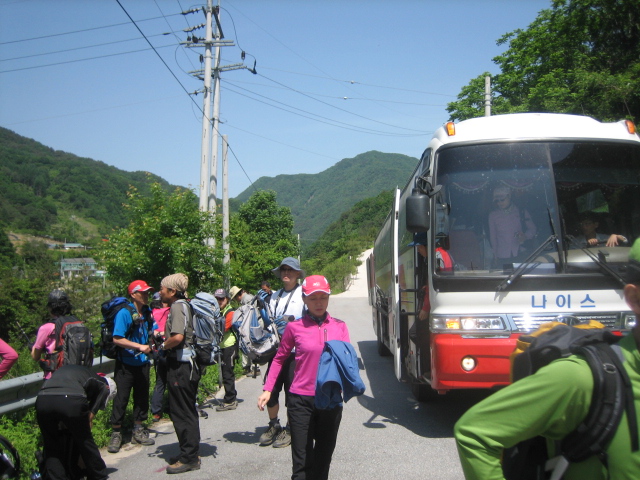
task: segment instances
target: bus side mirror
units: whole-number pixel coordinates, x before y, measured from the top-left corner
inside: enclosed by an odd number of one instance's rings
[[[423,193],[419,189],[414,188],[411,195],[406,200],[406,227],[409,232],[416,233],[427,232],[429,229],[429,196]]]

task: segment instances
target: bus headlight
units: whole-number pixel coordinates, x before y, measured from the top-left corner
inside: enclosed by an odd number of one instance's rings
[[[635,327],[637,323],[637,320],[635,314],[630,313],[624,315],[622,328],[625,329],[629,329],[629,330]]]
[[[475,317],[471,316],[467,317],[451,317],[434,315],[431,319],[431,328],[433,331],[446,332],[454,332],[483,331],[487,331],[506,330],[505,324],[502,318],[498,316],[482,317]]]

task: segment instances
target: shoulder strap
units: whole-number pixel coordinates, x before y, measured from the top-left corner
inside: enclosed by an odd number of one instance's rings
[[[599,343],[582,347],[579,352],[585,357],[591,369],[594,380],[594,386],[591,405],[588,414],[582,423],[562,441],[562,454],[571,462],[578,462],[596,454],[607,466],[606,448],[613,437],[621,420],[624,410],[626,410],[632,444],[632,451],[638,451],[638,434],[636,413],[633,402],[633,392],[630,380],[625,369],[616,352],[607,343]]]
[[[296,283],[295,287],[291,290],[286,303],[283,310],[283,316],[286,312],[289,304],[292,298],[294,293],[299,286],[300,285]],[[284,289],[285,288],[283,288],[279,290],[280,293],[277,298],[276,303],[273,314],[275,316],[277,316],[277,308],[281,297],[283,292],[286,293]]]

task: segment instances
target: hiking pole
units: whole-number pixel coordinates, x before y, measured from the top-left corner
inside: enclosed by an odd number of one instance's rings
[[[16,324],[19,328],[26,341],[26,345],[30,350],[33,346],[34,342],[31,342],[29,337],[25,331],[17,321],[16,320]]]

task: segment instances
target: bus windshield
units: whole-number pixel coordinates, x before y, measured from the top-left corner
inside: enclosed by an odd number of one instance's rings
[[[484,276],[507,277],[525,263],[522,276],[541,275],[608,275],[602,264],[623,275],[629,247],[640,234],[640,145],[636,143],[582,140],[578,141],[527,141],[443,146],[436,154],[434,175],[435,184],[443,186],[436,197],[431,232],[434,248],[432,252],[434,275],[461,278]]]

